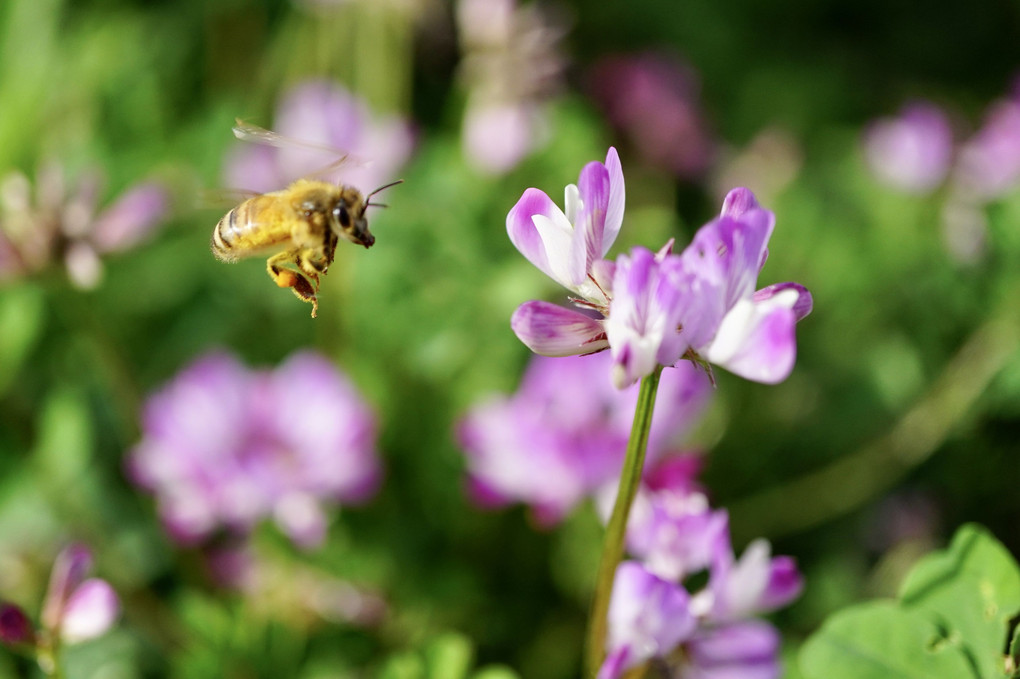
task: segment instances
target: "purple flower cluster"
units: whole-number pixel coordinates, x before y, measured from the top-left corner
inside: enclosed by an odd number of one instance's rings
[[[143,437],[129,455],[129,477],[155,495],[159,514],[172,536],[184,543],[198,543],[220,530],[244,535],[260,520],[271,517],[296,544],[307,547],[322,543],[326,529],[325,505],[362,503],[372,497],[382,477],[375,449],[376,418],[349,381],[326,358],[306,351],[294,355],[273,371],[251,371],[229,355],[217,352],[198,359],[147,401],[143,417]]]
[[[640,492],[629,521],[627,533],[628,550],[637,559],[620,563],[617,570],[608,614],[607,657],[598,675],[599,679],[614,679],[630,668],[650,660],[666,668],[669,676],[721,679],[732,677],[772,679],[780,676],[778,631],[755,616],[783,607],[798,596],[804,583],[791,557],[772,557],[768,541],[754,540],[738,560],[732,551],[726,511],[712,509],[706,497],[689,483],[649,476]],[[707,584],[692,593],[685,585],[691,576],[707,571]]]
[[[691,244],[681,254],[672,254],[672,240],[656,253],[640,247],[614,261],[604,259],[622,227],[625,197],[624,179],[617,151],[610,147],[605,163],[591,162],[582,169],[577,185],[567,185],[563,211],[541,190],[528,188],[506,217],[509,239],[528,260],[572,293],[573,310],[538,300],[521,305],[511,319],[512,328],[523,343],[540,355],[557,356],[594,353],[608,348],[613,358],[612,377],[617,387],[624,387],[651,373],[657,365],[672,366],[686,358],[703,365],[713,362],[747,379],[768,383],[783,381],[792,369],[796,355],[795,324],[812,310],[811,294],[798,283],[777,284],[755,291],[758,275],[768,256],[767,244],[774,226],[774,214],[762,208],[748,189],[735,189],[726,196],[720,216],[700,229]]]
[[[165,218],[169,207],[169,197],[165,189],[153,182],[140,183],[130,188],[108,207],[100,211],[99,204],[103,181],[98,169],[84,173],[73,188],[69,188],[63,169],[55,163],[41,166],[33,191],[30,180],[20,172],[11,173],[0,179],[0,279],[13,278],[42,270],[55,261],[62,260],[72,284],[84,290],[99,286],[103,273],[101,255],[128,250],[147,238]]]
[[[258,144],[239,145],[228,157],[225,170],[225,185],[258,192],[268,192],[282,189],[298,178],[313,174],[323,180],[346,183],[367,192],[391,180],[411,155],[414,144],[414,136],[410,125],[402,119],[373,113],[363,101],[338,84],[323,80],[312,80],[296,84],[283,95],[275,111],[274,130],[287,140],[277,146]],[[338,161],[338,153],[348,154],[348,159],[335,168],[329,167]]]
[[[92,554],[88,548],[79,544],[71,544],[59,553],[55,561],[40,618],[44,634],[37,633],[28,615],[19,607],[13,604],[0,602],[0,643],[19,649],[31,649],[38,644],[51,646],[58,641],[69,644],[83,642],[100,636],[110,629],[120,613],[119,600],[114,590],[105,580],[87,577],[93,566]],[[39,651],[53,652],[52,646]]]
[[[466,452],[470,487],[474,499],[483,506],[499,506],[517,501],[531,506],[538,521],[546,526],[559,521],[581,500],[594,495],[618,478],[632,422],[638,388],[615,389],[606,375],[612,358],[606,352],[593,356],[557,358],[535,357],[528,368],[518,391],[511,397],[495,397],[472,408],[458,426],[458,440]],[[648,458],[654,461],[679,450],[683,440],[709,400],[712,390],[707,376],[688,363],[662,376],[648,444]]]

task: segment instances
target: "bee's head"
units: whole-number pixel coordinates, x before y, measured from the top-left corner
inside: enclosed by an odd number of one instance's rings
[[[365,206],[359,195],[357,200],[349,201],[343,198],[337,202],[332,211],[332,217],[333,227],[339,236],[351,242],[368,248],[374,244],[375,239],[369,230],[365,213]]]

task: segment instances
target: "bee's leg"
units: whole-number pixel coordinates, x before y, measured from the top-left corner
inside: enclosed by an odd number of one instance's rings
[[[291,269],[282,267],[281,264],[297,264],[298,258],[294,250],[279,253],[267,259],[267,270],[270,276],[279,287],[291,288],[296,296],[313,305],[311,316],[315,318],[317,314],[317,303],[316,292],[318,285],[317,276],[315,280],[315,287],[301,274]]]
[[[321,248],[302,250],[297,256],[297,265],[304,274],[315,283],[315,289],[318,290],[319,284],[319,276],[325,274],[328,268],[329,262]]]

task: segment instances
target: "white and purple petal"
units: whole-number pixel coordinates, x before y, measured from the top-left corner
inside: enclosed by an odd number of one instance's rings
[[[618,258],[613,284],[613,297],[609,317],[605,322],[606,333],[614,359],[613,378],[615,384],[622,388],[651,373],[657,364],[671,365],[679,359],[684,345],[678,331],[681,310],[681,290],[675,279],[681,265],[677,257],[670,255],[660,258],[644,248],[635,248],[629,256],[623,255]]]
[[[714,289],[718,285],[719,302],[724,314],[739,300],[749,297],[753,294],[759,271],[767,254],[767,244],[774,227],[774,216],[771,212],[760,209],[751,209],[736,216],[727,215],[719,217],[700,229],[691,243],[681,255],[685,261],[687,271],[708,281]]]
[[[543,301],[530,301],[520,305],[511,318],[511,328],[520,340],[533,351],[541,355],[554,357],[593,353],[608,348],[609,344],[602,321],[593,318],[580,312]]]
[[[748,545],[740,559],[735,562],[731,552],[721,553],[712,565],[709,587],[711,594],[711,609],[708,615],[713,620],[719,622],[729,622],[771,611],[787,604],[800,595],[803,587],[803,580],[793,559],[789,557],[771,557],[771,548],[767,540],[759,539]]]
[[[746,379],[771,385],[783,381],[791,373],[796,357],[796,343],[795,334],[796,316],[793,308],[799,298],[794,290],[786,290],[761,303],[755,303],[747,299],[738,301],[722,321],[715,337],[708,346],[699,348],[699,352],[708,360]]]
[[[511,242],[532,264],[565,287],[572,289],[585,280],[584,248],[575,239],[574,228],[566,216],[545,193],[529,187],[507,215],[507,229]]]
[[[794,290],[797,294],[797,298],[792,307],[795,317],[798,322],[810,314],[813,308],[813,298],[810,292],[802,285],[792,282],[786,282],[784,283],[772,284],[755,292],[752,297],[752,302],[759,303],[768,300],[774,297],[778,294],[786,290]]]

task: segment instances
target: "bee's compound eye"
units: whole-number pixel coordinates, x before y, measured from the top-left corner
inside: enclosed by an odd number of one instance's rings
[[[351,225],[351,221],[349,213],[346,207],[342,202],[334,208],[334,213],[340,225],[345,228],[349,228]]]

